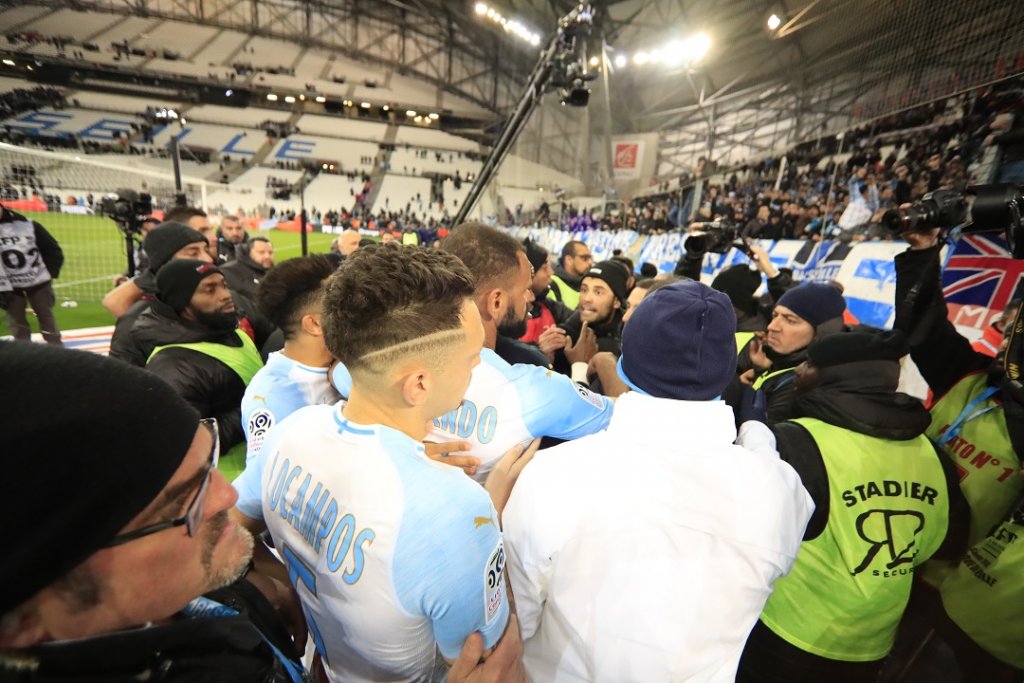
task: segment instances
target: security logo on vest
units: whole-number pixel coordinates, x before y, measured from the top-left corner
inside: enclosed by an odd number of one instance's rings
[[[855,576],[868,568],[882,549],[887,550],[888,556],[885,568],[890,571],[903,564],[912,564],[918,550],[916,537],[924,529],[925,523],[924,515],[919,512],[910,510],[895,510],[873,509],[860,514],[856,521],[856,529],[858,534],[869,546],[862,561],[851,574]],[[888,571],[883,574],[876,570],[875,575],[889,576]]]

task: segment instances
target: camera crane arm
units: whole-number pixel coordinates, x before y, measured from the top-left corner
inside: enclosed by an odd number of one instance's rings
[[[558,58],[564,54],[563,49],[567,37],[573,47],[573,64],[578,65],[579,73],[585,73],[586,59],[584,39],[591,29],[593,13],[589,3],[581,3],[558,22],[558,29],[545,48],[531,74],[523,94],[512,113],[505,122],[499,137],[485,161],[460,209],[453,220],[453,227],[465,221],[476,205],[484,191],[491,181],[543,96],[554,85],[553,81],[561,64]]]

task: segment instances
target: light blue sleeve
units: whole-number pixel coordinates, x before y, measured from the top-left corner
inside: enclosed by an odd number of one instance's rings
[[[509,368],[510,376],[519,395],[524,423],[534,437],[547,436],[566,440],[579,438],[605,429],[610,421],[614,405],[612,400],[590,391],[574,382],[568,377],[536,366],[517,364]]]
[[[280,433],[280,429],[272,429],[263,437],[262,446],[252,458],[247,457],[245,469],[232,483],[238,495],[236,506],[241,512],[252,519],[263,520],[262,499],[262,484],[263,472],[266,460],[266,454],[276,451],[276,436]]]
[[[406,498],[403,518],[394,552],[392,573],[395,590],[404,611],[430,619],[437,644],[443,656],[449,659],[457,658],[466,639],[474,632],[481,632],[485,649],[495,646],[504,633],[509,617],[509,608],[504,576],[505,556],[496,513],[485,491],[456,470],[442,471],[424,467],[409,456],[410,468],[398,462]]]

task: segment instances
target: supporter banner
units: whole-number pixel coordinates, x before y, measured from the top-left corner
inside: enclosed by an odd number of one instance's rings
[[[62,213],[84,215],[91,215],[94,213],[93,209],[88,206],[81,205],[61,204],[60,209]]]
[[[44,212],[49,210],[44,200],[36,198],[24,200],[3,200],[2,205],[14,211],[31,211]]]
[[[833,240],[817,242],[795,240],[765,241],[755,242],[767,252],[776,268],[791,268],[796,280],[823,282],[836,281],[842,284],[849,310],[861,323],[889,328],[893,322],[895,294],[895,256],[906,249],[906,243],[877,241],[845,243]],[[950,318],[967,337],[976,338],[1005,307],[1017,291],[1024,276],[1024,261],[1012,260],[1002,238],[992,234],[964,236],[956,242],[944,268],[943,285],[949,306]],[[541,244],[556,257],[567,240],[579,239],[588,243],[596,261],[610,257],[613,249],[620,248],[635,261],[637,271],[643,262],[655,263],[660,273],[671,273],[683,252],[684,235],[678,232],[642,237],[631,231],[616,232],[589,231],[575,233],[553,228],[517,228],[513,231],[520,239],[528,236]],[[702,281],[709,284],[722,269],[737,263],[750,263],[742,252],[732,249],[724,254],[706,254],[702,270]]]

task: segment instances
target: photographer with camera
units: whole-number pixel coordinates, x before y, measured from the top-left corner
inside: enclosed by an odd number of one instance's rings
[[[1024,389],[1019,374],[1024,350],[1020,315],[1009,327],[995,359],[974,351],[949,320],[942,288],[941,233],[969,222],[962,194],[939,190],[886,216],[885,225],[898,229],[911,248],[896,257],[896,314],[894,327],[908,334],[912,358],[936,398],[931,407],[932,422],[926,434],[959,469],[960,485],[971,510],[969,550],[961,563],[931,563],[919,581],[915,602],[954,651],[965,674],[973,680],[1018,680],[1024,669],[1024,577],[1019,569],[1024,563],[1024,505],[1020,455],[1024,450]],[[985,186],[973,189],[977,195],[972,209],[974,225],[988,230],[1005,226],[1013,257],[1019,258],[1021,193],[1011,186]]]

